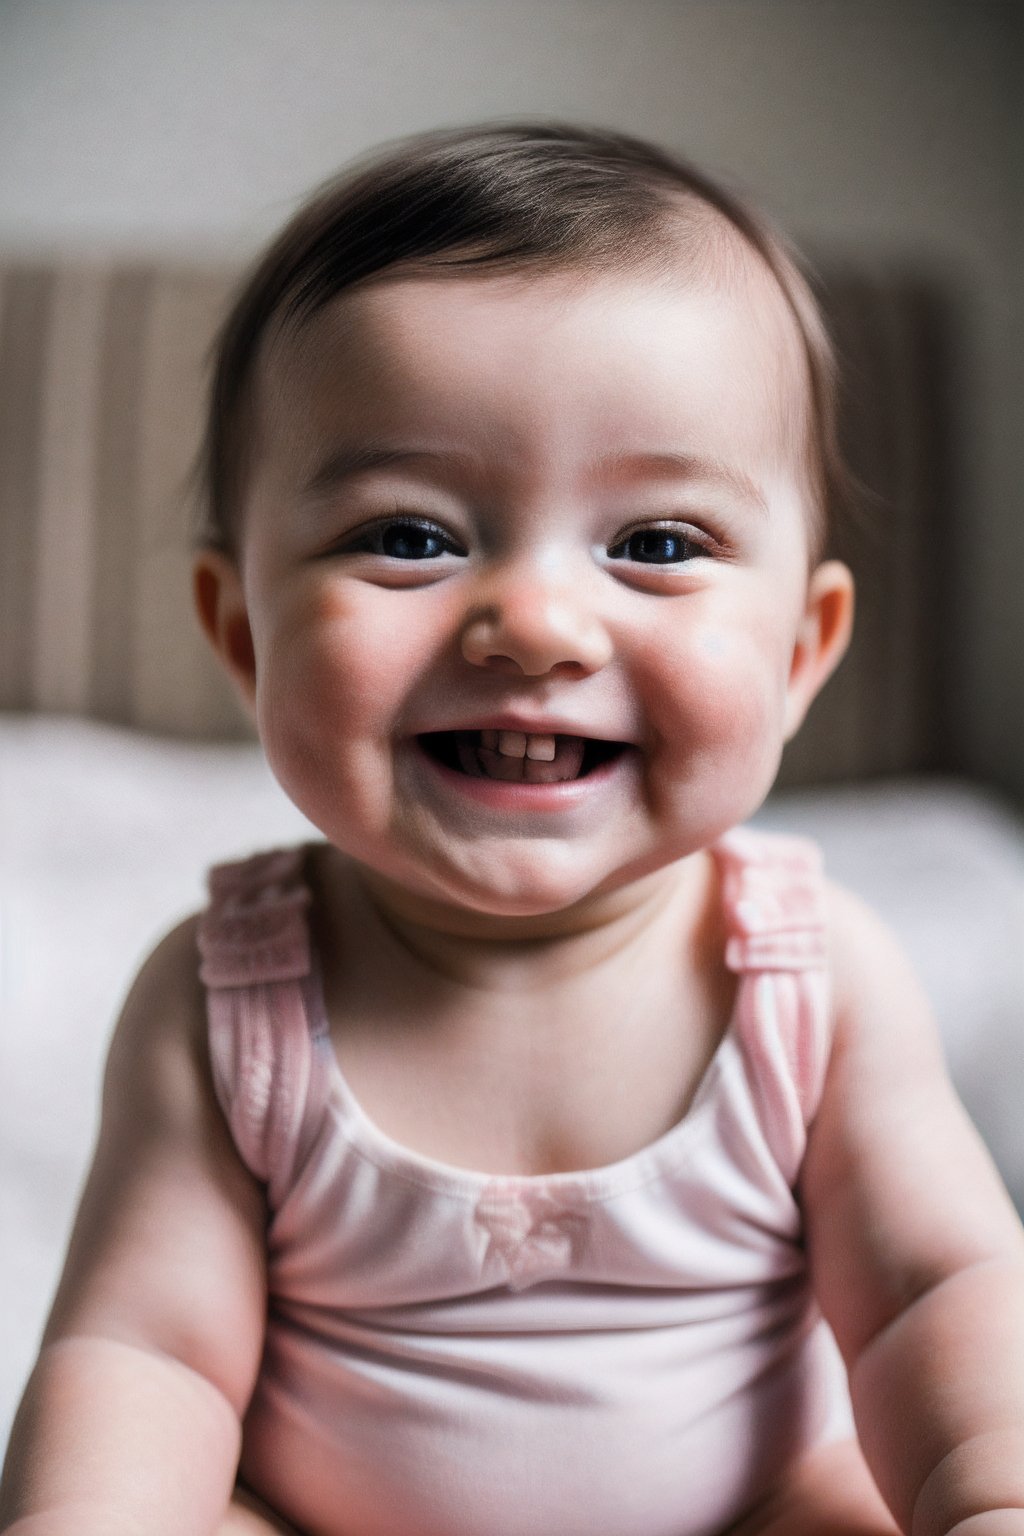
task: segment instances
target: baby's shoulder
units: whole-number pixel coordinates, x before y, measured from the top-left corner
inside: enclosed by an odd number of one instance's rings
[[[130,987],[120,1022],[131,1021],[137,1028],[157,1033],[187,1025],[194,1026],[204,1017],[204,995],[199,975],[199,957],[198,936],[203,913],[197,911],[180,921],[163,936],[143,961]]]
[[[195,913],[178,923],[158,943],[143,962],[131,986],[113,1034],[107,1060],[104,1098],[147,1103],[163,1112],[184,1108],[186,1100],[207,1094],[209,1079],[205,992],[199,977],[198,935],[201,913]]]
[[[820,932],[824,941],[823,956],[830,972],[836,997],[853,996],[872,987],[879,990],[911,984],[915,975],[899,939],[891,928],[866,901],[831,876],[821,847],[810,838],[745,826],[723,836],[714,851],[725,872],[725,898],[734,924],[738,929],[770,928],[782,933],[802,927]]]
[[[825,884],[826,931],[834,1024],[834,1042],[865,1083],[876,1073],[906,1082],[909,1074],[921,1080],[944,1073],[941,1046],[931,1003],[904,947],[892,928],[860,896],[830,879]]]
[[[892,928],[863,898],[831,877],[822,881],[822,895],[829,962],[837,999],[882,992],[916,983],[915,973],[902,943]]]

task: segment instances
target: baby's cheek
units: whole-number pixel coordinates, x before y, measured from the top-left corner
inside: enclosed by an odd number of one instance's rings
[[[342,601],[328,589],[299,594],[293,602],[281,610],[258,655],[259,682],[269,704],[286,708],[289,718],[301,722],[305,717],[310,725],[330,723],[323,718],[323,706],[345,710],[373,697],[380,680],[373,675],[373,634],[359,623],[356,605]]]
[[[666,646],[652,693],[660,703],[659,734],[679,742],[696,755],[720,758],[726,768],[734,761],[738,768],[775,764],[781,737],[785,673],[768,637],[754,626],[739,633],[711,625],[698,628],[675,646]]]
[[[261,647],[257,660],[257,698],[260,732],[269,760],[288,791],[335,776],[368,737],[374,737],[387,707],[387,666],[377,637],[358,621],[358,612],[328,595],[312,594],[307,601],[283,612]]]

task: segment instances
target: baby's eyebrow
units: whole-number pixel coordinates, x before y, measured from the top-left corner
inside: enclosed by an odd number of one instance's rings
[[[623,452],[604,456],[595,467],[595,479],[603,481],[681,479],[720,485],[767,515],[768,505],[762,490],[746,472],[723,461],[704,455],[671,450]],[[435,470],[469,470],[475,462],[473,456],[453,450],[440,451],[418,446],[361,444],[342,447],[331,451],[302,488],[302,498],[315,500],[360,474],[395,467],[429,467]]]
[[[761,488],[747,473],[737,467],[708,456],[677,451],[660,451],[621,453],[605,456],[598,465],[598,477],[608,479],[644,479],[673,478],[707,482],[720,485],[754,505],[761,512],[768,515],[768,504]]]
[[[453,452],[441,452],[419,447],[363,444],[334,450],[325,458],[302,488],[302,496],[314,498],[327,492],[359,474],[404,465],[429,465],[436,468],[450,467],[468,462],[467,456]]]

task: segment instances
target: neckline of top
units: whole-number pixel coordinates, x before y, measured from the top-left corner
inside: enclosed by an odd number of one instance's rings
[[[682,1117],[649,1143],[620,1159],[596,1166],[543,1173],[495,1173],[445,1161],[419,1151],[389,1135],[364,1108],[347,1079],[330,1034],[318,951],[313,943],[310,984],[306,992],[309,1028],[322,1054],[322,1069],[329,1074],[328,1102],[351,1148],[365,1161],[402,1180],[457,1199],[479,1200],[484,1191],[536,1200],[550,1195],[570,1207],[594,1204],[656,1180],[670,1170],[679,1170],[712,1126],[715,1088],[737,1050],[737,1020],[740,1009],[739,988],[728,1020]],[[760,836],[741,828],[726,834],[709,849],[721,865],[744,866],[761,846]],[[307,853],[296,874],[309,890]]]
[[[736,1046],[736,1021],[739,1010],[738,994],[730,1019],[681,1119],[652,1141],[621,1159],[594,1167],[538,1173],[488,1172],[449,1162],[413,1148],[388,1134],[364,1109],[342,1069],[328,1025],[318,956],[315,952],[306,999],[309,1026],[329,1077],[328,1110],[333,1112],[351,1148],[366,1162],[405,1181],[454,1198],[477,1200],[485,1190],[506,1195],[556,1195],[568,1206],[592,1204],[653,1181],[671,1168],[678,1169],[711,1122],[715,1086]]]
[[[773,884],[779,873],[806,877],[819,858],[813,844],[740,826],[721,836],[709,849],[722,871],[722,898],[730,934],[725,963],[741,973],[732,1013],[681,1119],[652,1141],[623,1158],[598,1166],[545,1173],[493,1173],[443,1161],[391,1137],[364,1109],[344,1073],[330,1034],[320,962],[310,919],[313,886],[308,869],[313,844],[257,857],[270,879],[257,899],[264,910],[279,904],[292,906],[291,923],[301,923],[309,940],[308,983],[302,988],[308,1028],[320,1055],[320,1069],[328,1074],[326,1101],[351,1147],[363,1160],[403,1180],[455,1198],[477,1200],[485,1190],[529,1199],[550,1195],[572,1205],[585,1206],[652,1182],[671,1170],[678,1171],[713,1127],[714,1089],[741,1049],[737,1033],[745,971],[752,968],[738,947],[750,944],[748,935],[773,926],[773,915],[763,899],[763,877]],[[249,884],[250,875],[236,877],[233,869],[223,877],[231,884]],[[756,900],[742,901],[753,882]]]

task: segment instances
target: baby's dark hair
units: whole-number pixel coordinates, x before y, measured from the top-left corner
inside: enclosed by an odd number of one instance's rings
[[[848,493],[848,477],[838,445],[835,353],[812,291],[785,240],[758,212],[685,161],[647,142],[624,134],[557,123],[526,121],[433,132],[403,140],[328,182],[291,219],[243,282],[215,342],[208,420],[197,468],[203,491],[199,541],[231,553],[236,546],[254,422],[253,391],[261,349],[271,330],[300,328],[339,293],[372,276],[387,272],[658,270],[668,273],[684,246],[690,259],[723,254],[723,242],[707,238],[717,212],[767,264],[792,313],[806,356],[810,402],[809,467],[814,503],[812,541],[817,548]]]

